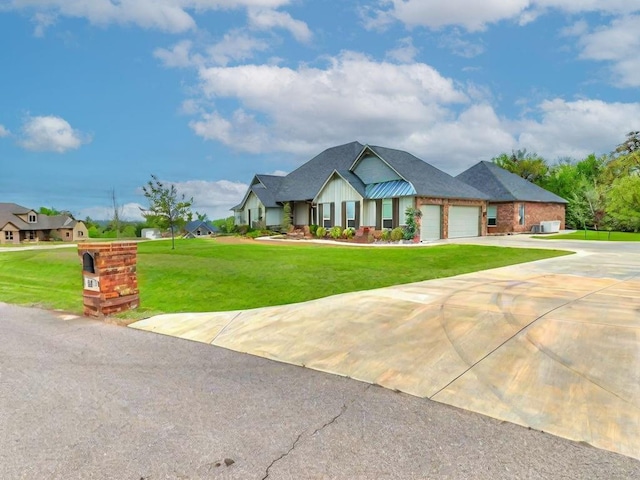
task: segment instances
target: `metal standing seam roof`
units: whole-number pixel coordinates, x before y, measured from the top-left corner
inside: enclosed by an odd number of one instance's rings
[[[368,185],[366,185],[365,198],[372,199],[379,199],[395,197],[410,196],[417,194],[414,188],[410,183],[403,180],[396,180]]]
[[[568,203],[566,200],[543,188],[524,179],[517,175],[510,172],[491,162],[482,161],[459,174],[456,178],[485,192],[489,197],[490,201],[501,202],[523,201],[545,203]]]

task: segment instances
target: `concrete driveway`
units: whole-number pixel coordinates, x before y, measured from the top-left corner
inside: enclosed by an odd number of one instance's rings
[[[640,246],[636,244],[538,241],[522,236],[467,239],[463,243],[571,249],[579,253],[574,255],[442,279],[335,296],[300,304],[238,312],[162,315],[136,323],[131,327],[203,342],[254,355],[348,377],[433,400],[640,459]]]

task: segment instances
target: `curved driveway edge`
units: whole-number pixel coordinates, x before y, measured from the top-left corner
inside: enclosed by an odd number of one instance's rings
[[[578,254],[447,278],[335,296],[299,304],[236,312],[161,315],[135,323],[130,327],[194,340],[267,358],[345,376],[466,409],[640,459],[640,247],[636,244],[539,241],[520,236],[466,239],[462,242],[496,245],[580,249]]]

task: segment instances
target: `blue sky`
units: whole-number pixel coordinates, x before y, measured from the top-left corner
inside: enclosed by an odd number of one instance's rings
[[[115,191],[124,216],[135,220],[146,203],[139,188],[154,174],[195,199],[194,209],[216,218],[225,217],[242,196],[254,173],[286,173],[328,147],[352,141],[406,150],[454,175],[477,162],[521,147],[551,160],[611,152],[628,131],[640,129],[640,0],[381,0],[371,1],[297,0],[0,0],[0,172],[0,200],[32,207],[49,206],[70,210],[79,217],[108,218],[111,192]]]

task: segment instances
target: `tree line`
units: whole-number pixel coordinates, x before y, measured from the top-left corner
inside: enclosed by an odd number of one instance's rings
[[[599,156],[592,154],[581,160],[569,159],[561,159],[552,165],[544,158],[534,153],[529,153],[525,150],[517,150],[509,154],[504,153],[492,159],[494,163],[507,170],[552,192],[568,201],[566,212],[566,224],[568,228],[581,229],[599,229],[640,232],[640,132],[633,131],[628,133],[624,142],[617,146],[612,153]]]

